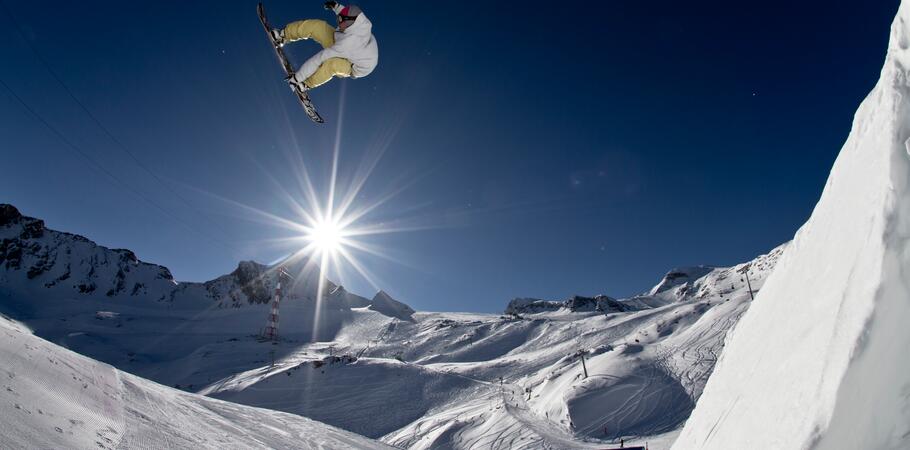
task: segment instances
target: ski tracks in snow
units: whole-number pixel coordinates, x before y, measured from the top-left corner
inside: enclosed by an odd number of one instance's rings
[[[519,423],[536,435],[539,440],[530,444],[539,444],[542,448],[555,449],[577,449],[593,448],[593,444],[587,444],[580,441],[570,433],[546,418],[542,418],[531,409],[524,398],[524,391],[517,385],[509,383],[504,386],[509,389],[502,392],[502,400],[506,411]],[[536,448],[525,445],[521,448]]]

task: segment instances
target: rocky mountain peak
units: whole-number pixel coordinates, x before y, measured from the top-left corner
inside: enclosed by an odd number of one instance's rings
[[[0,204],[0,227],[11,223],[16,222],[22,218],[22,216],[18,209],[13,206],[9,204]]]

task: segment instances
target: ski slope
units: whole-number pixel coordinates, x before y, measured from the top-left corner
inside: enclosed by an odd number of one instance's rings
[[[517,315],[506,316],[462,313],[414,313],[412,322],[374,315],[373,336],[354,326],[344,328],[332,342],[305,343],[271,367],[243,372],[207,386],[201,392],[213,397],[305,415],[404,448],[598,448],[622,438],[658,449],[667,448],[691,411],[722,348],[724,335],[751,303],[741,270],[745,264],[729,268],[698,268],[689,280],[622,302],[628,305],[663,305],[656,307],[628,307],[628,311],[614,312],[605,298],[576,297],[536,313],[520,314],[523,307],[538,312],[541,305],[519,302],[508,309]],[[751,261],[749,270],[754,289],[759,289],[785,247]],[[359,356],[358,360],[338,361],[314,368],[313,361],[325,361],[328,346],[334,353]],[[583,379],[579,357],[584,352],[589,376]],[[598,300],[607,311],[597,309]]]
[[[728,339],[729,343],[674,449],[776,448],[781,449],[910,448],[910,364],[906,355],[910,344],[910,285],[910,107],[910,4],[904,1],[892,26],[891,39],[880,80],[859,108],[849,138],[837,158],[819,202],[751,308]]]
[[[575,296],[565,300],[517,299],[505,305],[506,315],[433,312],[417,312],[381,291],[370,301],[328,281],[329,293],[318,306],[314,289],[319,280],[306,260],[285,263],[296,276],[281,304],[280,342],[263,342],[256,338],[270,310],[267,301],[276,281],[273,268],[245,261],[232,273],[205,283],[177,283],[165,268],[141,262],[128,250],[108,250],[80,237],[47,229],[40,220],[26,217],[8,205],[0,208],[0,311],[24,323],[47,340],[146,379],[193,394],[303,416],[401,448],[602,448],[621,439],[659,450],[668,448],[694,407],[723,348],[725,335],[752,304],[743,272],[747,272],[755,290],[760,290],[787,245],[733,268],[699,266],[674,269],[647,292],[627,299]],[[580,358],[584,357],[588,377],[584,377]]]
[[[299,416],[225,402],[169,388],[134,376],[59,347],[35,336],[24,325],[0,316],[0,362],[0,385],[0,449],[43,448],[212,448],[302,448],[325,449],[351,448],[378,449],[390,448],[384,444]]]

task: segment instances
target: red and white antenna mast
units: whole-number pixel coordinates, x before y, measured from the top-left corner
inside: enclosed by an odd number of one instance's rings
[[[273,300],[271,304],[270,314],[268,315],[267,325],[262,334],[263,340],[277,341],[279,338],[278,329],[279,331],[279,308],[281,299],[282,287],[282,282],[292,277],[283,266],[278,268],[278,280],[276,284]]]

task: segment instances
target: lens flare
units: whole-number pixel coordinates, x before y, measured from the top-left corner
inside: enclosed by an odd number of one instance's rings
[[[272,185],[273,191],[268,210],[246,204],[203,190],[199,192],[222,201],[238,210],[238,217],[283,229],[283,236],[259,241],[255,244],[275,246],[287,253],[272,264],[273,272],[283,268],[290,270],[290,291],[298,284],[307,288],[316,282],[315,308],[311,318],[313,341],[320,337],[320,320],[324,301],[337,288],[352,281],[365,281],[376,291],[381,289],[379,280],[362,258],[376,258],[417,269],[372,241],[380,235],[411,232],[441,227],[448,221],[448,217],[420,216],[414,214],[427,205],[409,206],[396,212],[392,200],[428,175],[403,172],[398,176],[367,187],[368,180],[394,139],[405,118],[401,113],[388,115],[389,122],[359,151],[361,157],[350,160],[354,165],[345,165],[346,170],[339,174],[342,164],[340,158],[346,87],[341,83],[334,143],[328,163],[311,153],[305,161],[305,152],[291,126],[294,122],[287,112],[280,123],[288,125],[285,131],[286,140],[278,147],[285,155],[284,167],[291,177],[280,177],[274,166],[266,167],[253,160],[253,164],[259,168],[264,181]],[[314,174],[327,175],[327,179],[310,177]],[[432,225],[438,221],[443,225]]]
[[[334,257],[342,250],[344,243],[345,229],[338,221],[330,219],[319,219],[312,227],[305,237],[305,240],[313,244],[318,252]]]

